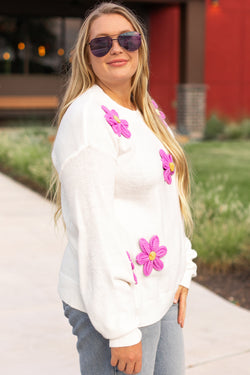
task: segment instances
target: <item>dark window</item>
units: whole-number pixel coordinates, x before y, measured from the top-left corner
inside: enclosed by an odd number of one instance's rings
[[[8,17],[0,16],[0,74],[14,73],[23,74],[33,73],[42,74],[56,74],[67,68],[68,64],[70,51],[73,47],[77,34],[82,22],[81,18],[61,18],[57,17],[52,18],[18,17]]]

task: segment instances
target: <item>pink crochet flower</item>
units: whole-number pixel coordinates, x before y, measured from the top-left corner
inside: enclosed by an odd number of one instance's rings
[[[166,153],[162,148],[159,152],[162,160],[162,165],[164,170],[163,174],[164,176],[164,180],[169,184],[171,184],[172,180],[172,177],[170,177],[174,174],[175,166],[173,162],[173,159],[171,154],[166,154]]]
[[[168,249],[164,246],[159,246],[159,239],[157,235],[155,235],[150,239],[149,243],[143,238],[139,239],[139,244],[142,252],[140,253],[136,256],[136,260],[138,264],[143,265],[143,271],[145,275],[145,276],[149,276],[154,268],[157,272],[163,269],[164,265],[162,261],[159,259],[166,255]]]
[[[131,134],[129,130],[128,129],[128,122],[125,120],[123,120],[119,119],[118,113],[114,110],[110,110],[106,108],[103,104],[101,108],[105,111],[105,118],[107,121],[111,126],[113,130],[119,137],[122,135],[126,138],[130,138],[131,136]]]
[[[151,98],[152,103],[154,106],[156,110],[156,112],[164,121],[166,117],[164,113],[158,109],[158,104],[152,99]]]
[[[134,270],[135,267],[133,262],[132,261],[131,257],[130,256],[129,252],[126,252],[130,261],[132,270]],[[136,285],[138,282],[137,278],[134,272],[133,271],[133,275],[134,279]]]

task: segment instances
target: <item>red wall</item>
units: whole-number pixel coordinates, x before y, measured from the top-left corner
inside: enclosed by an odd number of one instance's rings
[[[245,116],[250,116],[250,0],[219,0],[219,7],[211,6],[211,0],[206,0],[205,43],[205,75],[204,79],[207,86],[207,118],[214,112],[229,119],[237,120]],[[160,6],[150,12],[149,42],[150,50],[150,69],[151,73],[150,84],[150,92],[166,114],[169,125],[176,123],[176,86],[179,81],[179,22],[180,10],[178,6]]]
[[[162,109],[166,115],[168,124],[176,123],[176,86],[179,80],[179,15],[180,11],[178,6],[162,6],[150,12],[149,37],[150,61],[150,85],[149,90],[151,95]]]
[[[244,116],[250,115],[250,0],[220,0],[218,8],[213,7],[210,0],[206,0],[206,27],[205,50],[205,82],[207,85],[207,116],[216,111],[220,115],[225,116],[231,119],[239,119]]]

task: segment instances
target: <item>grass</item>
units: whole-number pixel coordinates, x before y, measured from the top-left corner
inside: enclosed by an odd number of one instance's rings
[[[195,224],[195,228],[192,243],[198,254],[197,262],[216,271],[226,271],[234,269],[250,272],[250,210],[249,197],[250,175],[250,141],[244,140],[234,141],[214,141],[187,143],[184,147],[192,168],[193,181],[192,186],[192,207]],[[43,124],[36,125],[0,128],[0,169],[12,176],[44,194],[48,188],[51,175],[51,154],[53,137],[56,129]]]
[[[191,163],[193,179],[195,184],[200,183],[204,184],[211,178],[225,178],[223,189],[227,196],[232,190],[236,190],[240,196],[242,203],[249,204],[250,165],[250,141],[241,141],[223,141],[225,142],[216,141],[189,143],[185,146],[185,150]]]
[[[52,169],[50,155],[52,148],[52,138],[55,133],[55,128],[39,125],[25,127],[21,126],[15,127],[0,128],[0,169],[15,178],[30,185],[35,189],[45,193],[49,183]]]
[[[193,213],[195,222],[195,228],[192,243],[197,250],[199,255],[199,262],[206,266],[218,271],[227,271],[236,269],[249,272],[250,262],[250,210],[249,197],[250,175],[250,141],[230,141],[224,142],[214,141],[212,142],[189,143],[185,147],[186,152],[191,164],[193,173],[192,194]]]

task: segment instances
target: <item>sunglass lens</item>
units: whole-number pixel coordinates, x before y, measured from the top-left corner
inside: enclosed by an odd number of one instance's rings
[[[90,48],[94,56],[98,57],[102,57],[106,55],[109,51],[111,49],[112,43],[112,38],[111,38],[108,36],[104,37],[96,38],[90,41]]]
[[[122,47],[131,52],[136,50],[140,47],[141,43],[141,36],[139,33],[135,32],[127,32],[129,33],[124,33],[120,35],[119,34],[118,41],[119,43]]]

